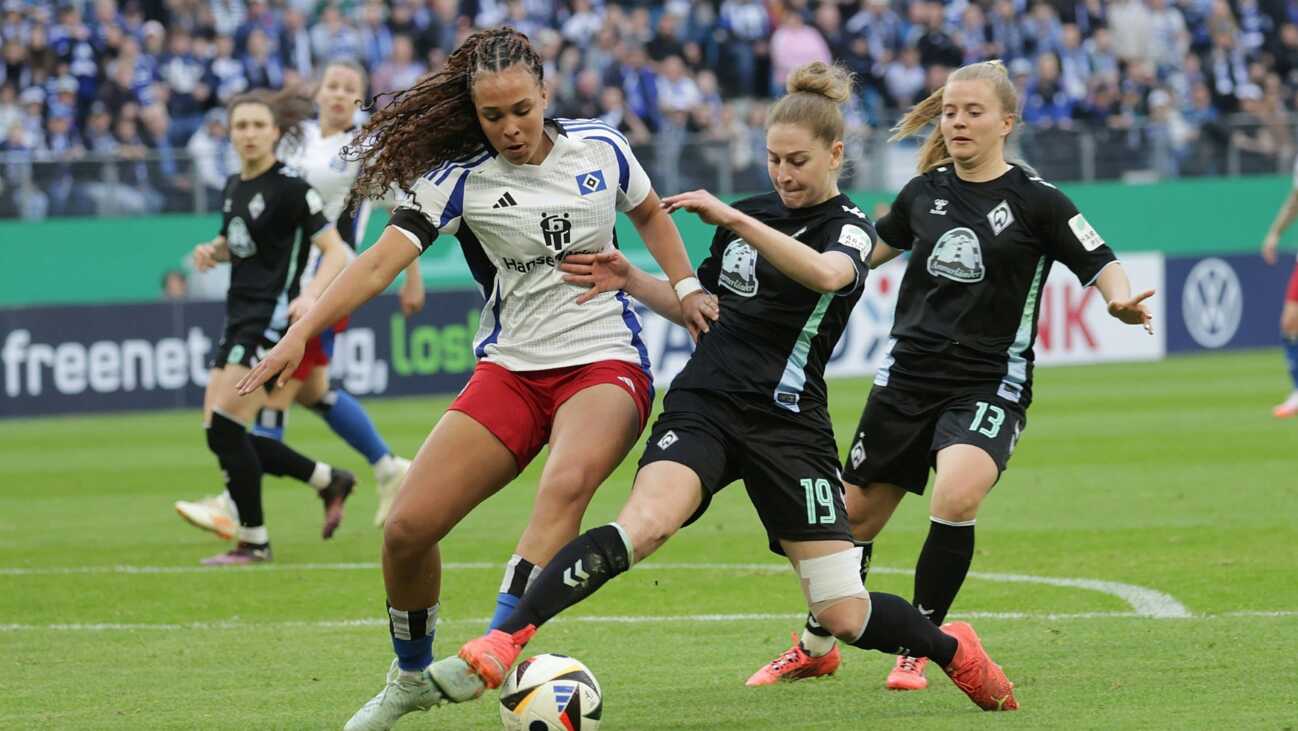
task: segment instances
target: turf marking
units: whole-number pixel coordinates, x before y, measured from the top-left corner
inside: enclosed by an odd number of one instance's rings
[[[1005,583],[1030,583],[1095,591],[1119,598],[1128,604],[1135,616],[1165,619],[1192,617],[1191,612],[1180,602],[1170,595],[1153,589],[1126,583],[1078,578],[1061,578],[1027,575],[970,571],[969,578]],[[0,576],[27,576],[89,574],[195,574],[230,569],[196,566],[140,566],[118,565],[53,568],[0,568]],[[787,564],[769,562],[759,563],[688,563],[651,562],[635,566],[640,571],[746,571],[766,573],[780,573],[790,570]],[[241,571],[331,571],[378,570],[379,564],[370,562],[342,563],[269,564]],[[443,570],[476,570],[499,569],[500,564],[489,562],[449,562],[443,565]],[[872,567],[871,571],[880,574],[913,575],[913,570],[882,567]]]

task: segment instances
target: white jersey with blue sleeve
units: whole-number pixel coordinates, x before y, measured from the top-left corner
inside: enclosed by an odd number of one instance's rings
[[[390,223],[423,252],[441,235],[456,236],[486,300],[474,346],[477,357],[518,372],[580,365],[602,360],[620,360],[638,364],[649,372],[648,354],[640,335],[641,326],[624,291],[605,293],[580,306],[574,301],[583,289],[564,282],[557,266],[567,254],[597,252],[614,246],[614,227],[617,211],[629,211],[642,203],[651,192],[651,183],[620,132],[598,120],[548,120],[545,131],[555,145],[544,161],[536,165],[515,165],[487,150],[463,161],[442,164],[413,184],[409,198],[397,207]]]

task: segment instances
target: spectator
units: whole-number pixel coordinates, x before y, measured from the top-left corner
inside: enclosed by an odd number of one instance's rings
[[[631,110],[626,105],[621,87],[608,86],[603,88],[600,94],[600,113],[596,116],[606,123],[616,128],[627,137],[629,142],[633,145],[649,144],[652,140],[652,133],[642,120]]]
[[[284,69],[278,57],[272,54],[269,37],[260,27],[254,27],[249,33],[247,39],[247,51],[243,58],[243,76],[249,88],[268,88],[277,89],[285,86],[285,78]]]
[[[1048,128],[1066,128],[1071,126],[1075,103],[1063,87],[1060,78],[1058,61],[1054,55],[1049,53],[1038,56],[1036,77],[1029,83],[1022,113],[1023,121],[1030,125]]]
[[[559,116],[578,119],[595,118],[601,115],[600,97],[603,90],[597,73],[590,68],[578,72],[574,83],[563,93],[556,94],[556,107]]]
[[[429,6],[423,24],[423,29],[417,39],[417,49],[421,58],[427,58],[429,53],[436,49],[448,55],[454,48],[461,25],[457,0],[427,0]]]
[[[786,77],[792,69],[816,61],[828,63],[833,62],[828,45],[817,29],[806,24],[802,14],[795,12],[787,12],[782,19],[780,27],[772,34],[770,41],[770,55],[772,67],[771,86],[771,96],[780,96],[784,94]]]
[[[912,46],[903,50],[899,59],[894,61],[888,65],[884,75],[884,82],[891,108],[905,109],[918,101],[920,93],[925,89],[926,74],[920,63],[918,50]]]
[[[595,9],[591,0],[574,0],[572,12],[564,22],[561,29],[562,36],[568,42],[583,47],[589,46],[603,26],[603,18]]]
[[[245,74],[244,64],[234,57],[234,40],[227,36],[221,36],[216,39],[215,52],[207,67],[207,86],[215,92],[216,98],[222,106],[236,95],[250,88],[249,82]]]
[[[250,36],[258,30],[268,42],[272,54],[278,50],[273,47],[280,35],[282,27],[274,12],[270,9],[267,0],[248,0],[243,20],[235,34],[235,53],[239,55],[247,55],[250,51],[249,46]]]
[[[403,34],[393,37],[391,57],[376,68],[372,76],[371,85],[374,94],[405,89],[414,85],[425,72],[425,67],[416,60],[414,44],[409,36]]]
[[[939,3],[919,3],[917,7],[926,9],[924,16],[924,32],[919,38],[916,44],[920,54],[920,62],[924,67],[941,66],[947,68],[956,68],[960,66],[965,53],[944,29],[942,7]]]
[[[386,8],[381,0],[369,0],[362,6],[360,23],[358,34],[361,50],[360,60],[367,69],[375,69],[382,63],[393,56],[393,34],[386,24]]]
[[[646,50],[650,58],[656,62],[661,62],[671,56],[682,57],[684,53],[684,45],[679,36],[679,18],[671,13],[665,13],[660,17],[655,34],[646,46]]]
[[[24,114],[19,104],[17,86],[16,84],[0,82],[0,132],[6,133],[12,126],[20,124],[23,118]]]
[[[719,70],[723,71],[720,81],[730,96],[750,96],[757,93],[758,66],[767,60],[769,52],[767,42],[771,32],[771,21],[765,6],[757,0],[723,0],[719,13],[718,31],[721,42]],[[766,94],[769,90],[768,85],[764,83],[760,93]]]
[[[191,35],[182,28],[174,28],[167,43],[168,51],[159,67],[159,77],[169,88],[168,110],[172,119],[171,140],[173,144],[187,140],[200,124],[203,110],[210,101],[210,90],[204,81],[205,71],[203,64],[193,53]]]
[[[219,108],[210,110],[204,118],[203,124],[187,143],[186,150],[193,162],[196,178],[204,189],[208,210],[215,210],[219,208],[223,189],[228,176],[238,170],[238,159],[227,134],[225,110]]]
[[[656,74],[649,65],[647,56],[642,46],[623,44],[619,47],[619,61],[605,73],[604,84],[621,87],[627,104],[638,117],[653,131],[657,132],[659,124],[659,112],[657,82]]]
[[[1110,25],[1113,35],[1113,46],[1118,59],[1127,62],[1147,58],[1149,53],[1149,43],[1153,30],[1153,16],[1142,0],[1112,0],[1109,11]]]
[[[304,78],[311,77],[313,68],[311,45],[311,38],[306,26],[306,21],[304,13],[294,8],[288,8],[285,12],[278,45],[280,62],[286,70],[293,70]]]
[[[310,32],[314,58],[317,64],[322,64],[334,58],[359,58],[361,54],[360,38],[355,29],[347,23],[338,7],[330,3],[325,8],[319,20]]]
[[[85,127],[82,132],[82,142],[87,151],[99,159],[108,159],[116,152],[117,144],[112,132],[112,117],[108,109],[102,102],[96,101],[91,105]]]
[[[679,124],[683,115],[702,103],[702,96],[695,81],[687,75],[683,61],[677,56],[670,56],[663,61],[657,81],[657,92],[660,108],[665,116],[675,116]]]
[[[1080,31],[1076,25],[1066,23],[1062,28],[1059,60],[1061,85],[1070,98],[1077,100],[1084,98],[1092,73],[1090,57],[1082,46],[1082,39]]]
[[[1178,8],[1168,4],[1168,0],[1147,0],[1150,15],[1151,31],[1149,38],[1149,56],[1156,65],[1161,75],[1168,73],[1177,66],[1184,57],[1189,48],[1189,36],[1183,16]],[[1170,116],[1170,99],[1165,105]]]

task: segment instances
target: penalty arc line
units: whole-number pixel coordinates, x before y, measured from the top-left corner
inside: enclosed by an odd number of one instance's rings
[[[1077,578],[1063,578],[1001,573],[988,573],[971,571],[968,578],[1004,583],[1028,583],[1095,591],[1116,597],[1127,603],[1136,616],[1165,619],[1193,617],[1185,606],[1169,594],[1145,587],[1119,582]],[[85,574],[176,574],[207,573],[229,569],[194,566],[139,566],[120,565],[53,568],[0,568],[0,576],[31,576]],[[634,567],[640,571],[749,571],[765,573],[781,573],[789,570],[788,564],[770,563],[686,563],[650,562]],[[378,570],[379,564],[371,562],[343,563],[274,564],[251,568],[252,572],[289,571]],[[443,565],[443,570],[475,570],[498,569],[499,564],[487,562],[450,562]],[[913,570],[882,567],[872,567],[871,572],[879,574],[913,575]]]

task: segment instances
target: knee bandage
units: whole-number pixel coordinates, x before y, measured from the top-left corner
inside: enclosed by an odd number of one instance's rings
[[[867,593],[860,575],[861,546],[824,556],[799,561],[798,572],[809,607],[814,614],[846,598],[868,598]]]

